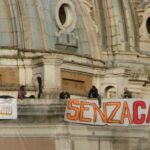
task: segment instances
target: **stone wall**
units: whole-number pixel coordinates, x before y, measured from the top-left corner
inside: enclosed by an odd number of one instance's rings
[[[18,120],[1,120],[0,129],[1,130],[0,135],[0,147],[4,150],[8,149],[8,145],[12,149],[22,149],[31,150],[29,149],[36,150],[34,149],[43,150],[41,149],[49,150],[47,149],[54,150],[81,150],[85,149],[89,150],[93,149],[98,150],[150,150],[150,131],[149,126],[105,126],[107,125],[101,126],[93,126],[81,124],[70,123],[64,122],[64,116],[65,104],[57,100],[44,100],[46,99],[36,100],[29,99],[27,100],[18,100]]]

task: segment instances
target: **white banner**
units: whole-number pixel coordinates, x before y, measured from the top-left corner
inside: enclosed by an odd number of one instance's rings
[[[0,119],[17,119],[17,103],[15,98],[10,98],[6,99],[4,98],[0,98]]]
[[[120,125],[124,126],[131,125],[149,125],[150,123],[150,100],[136,99],[124,99],[106,100],[102,100],[101,108],[100,106],[99,108],[98,100],[84,100],[70,99],[67,104],[65,114],[65,121],[79,123],[95,125]]]

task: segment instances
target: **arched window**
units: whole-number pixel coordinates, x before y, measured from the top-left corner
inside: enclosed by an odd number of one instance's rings
[[[109,86],[105,88],[105,94],[106,98],[116,98],[116,88],[113,86]]]

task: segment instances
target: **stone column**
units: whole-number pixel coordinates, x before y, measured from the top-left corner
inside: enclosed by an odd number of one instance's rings
[[[57,98],[58,94],[59,90],[60,92],[61,84],[61,67],[62,61],[63,61],[61,57],[56,54],[51,54],[53,55],[45,56],[43,58],[43,80],[44,78],[43,83],[44,81],[43,86],[43,96],[46,98]]]
[[[25,75],[25,64],[22,62],[24,61],[18,60],[19,72],[19,84],[21,85],[25,85],[26,84]]]
[[[24,69],[25,73],[25,84],[29,86],[32,86],[32,74],[33,74],[32,70],[31,61],[29,60],[24,60],[25,65]]]

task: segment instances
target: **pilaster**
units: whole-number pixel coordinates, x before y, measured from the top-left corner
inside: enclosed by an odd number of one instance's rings
[[[56,98],[58,95],[59,90],[60,92],[61,84],[61,65],[63,61],[61,57],[59,55],[55,54],[51,54],[51,55],[41,57],[34,60],[35,71],[36,73],[38,69],[38,73],[42,75],[42,77],[41,77],[43,82],[42,87],[43,85],[43,97],[48,98]]]

